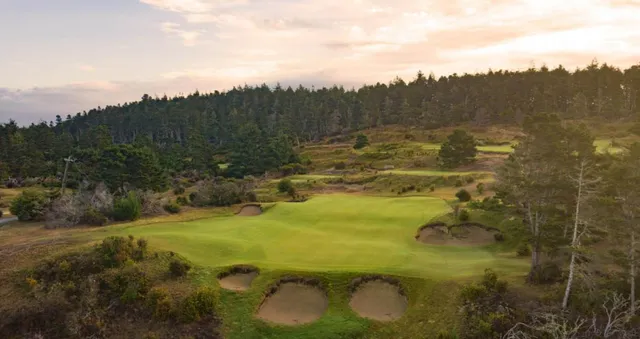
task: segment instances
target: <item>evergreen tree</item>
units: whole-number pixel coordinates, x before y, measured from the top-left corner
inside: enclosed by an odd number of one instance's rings
[[[441,165],[446,168],[453,168],[474,162],[477,151],[476,144],[474,137],[463,130],[458,129],[453,132],[441,146],[438,156]]]

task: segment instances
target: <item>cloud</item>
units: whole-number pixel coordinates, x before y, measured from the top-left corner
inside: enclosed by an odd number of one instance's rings
[[[86,72],[91,72],[95,71],[95,67],[85,64],[81,64],[83,65],[78,65],[78,69],[79,69]]]
[[[393,6],[386,0],[138,0],[152,10],[162,11],[165,22],[158,22],[158,27],[168,38],[192,48],[175,54],[171,60],[159,64],[155,78],[147,75],[146,82],[125,83],[103,78],[102,88],[87,84],[51,89],[33,89],[17,94],[0,94],[0,98],[12,96],[14,100],[11,107],[33,105],[35,111],[47,111],[47,106],[40,101],[42,97],[53,96],[59,100],[59,107],[69,107],[66,112],[139,98],[143,93],[157,94],[223,89],[240,84],[274,83],[282,80],[321,84],[356,84],[386,82],[397,76],[412,78],[418,70],[444,75],[453,73],[482,72],[490,69],[526,69],[532,64],[554,66],[561,63],[568,69],[586,65],[594,58],[623,68],[640,62],[640,31],[637,23],[640,13],[640,0],[468,0],[395,0]],[[136,45],[131,43],[126,60],[122,61],[123,69],[135,69],[142,61],[136,55]],[[6,99],[1,99],[0,114],[7,114]],[[70,92],[86,93],[87,87],[97,91],[82,97]]]
[[[171,22],[165,22],[161,24],[161,30],[171,36],[176,36],[182,39],[184,46],[191,47],[196,45],[198,39],[204,31],[200,30],[185,30],[180,28],[181,26],[180,24]]]

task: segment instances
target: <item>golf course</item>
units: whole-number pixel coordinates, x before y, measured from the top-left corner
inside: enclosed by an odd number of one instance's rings
[[[109,236],[132,236],[147,239],[155,250],[176,252],[198,268],[191,277],[200,285],[214,287],[220,294],[218,309],[223,319],[225,338],[415,338],[426,333],[434,336],[451,325],[456,304],[451,303],[462,283],[480,275],[488,266],[505,276],[522,276],[528,269],[528,260],[517,258],[513,253],[500,250],[497,244],[485,245],[461,244],[454,246],[426,244],[415,240],[420,226],[451,212],[451,207],[442,199],[424,196],[402,197],[386,197],[349,194],[315,195],[306,202],[283,202],[263,204],[263,213],[253,216],[229,214],[190,221],[162,222],[145,225],[124,224],[91,231],[77,236],[99,240]],[[271,322],[261,314],[266,291],[286,277],[299,277],[316,281],[320,287],[314,291],[323,299],[322,306],[315,307],[303,290],[295,292],[306,285],[290,283],[277,290],[294,294],[279,298],[269,308],[277,317]],[[406,303],[393,319],[386,319],[386,307],[397,308],[396,288],[374,278],[369,290],[356,298],[351,287],[354,280],[367,276],[394,280],[402,291],[401,303]],[[220,284],[218,277],[237,265],[253,267],[255,271],[243,283],[243,288],[228,290],[227,282]],[[310,319],[301,324],[280,321],[292,307],[297,318],[311,312]],[[369,318],[356,312],[350,301],[365,308],[365,313],[382,309],[382,318]]]

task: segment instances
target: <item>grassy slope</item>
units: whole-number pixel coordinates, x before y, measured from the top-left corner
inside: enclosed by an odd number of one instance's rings
[[[416,229],[425,222],[448,211],[448,206],[440,199],[420,197],[390,198],[338,195],[317,196],[304,203],[280,203],[263,215],[256,217],[222,217],[189,222],[157,224],[152,227],[115,227],[91,233],[98,238],[113,234],[131,234],[148,238],[159,248],[177,252],[199,265],[213,267],[243,263],[256,265],[262,268],[321,272],[325,271],[344,272],[365,272],[445,279],[478,275],[487,267],[494,267],[508,272],[521,271],[527,266],[524,262],[495,256],[490,249],[467,247],[442,247],[419,244],[414,239]]]

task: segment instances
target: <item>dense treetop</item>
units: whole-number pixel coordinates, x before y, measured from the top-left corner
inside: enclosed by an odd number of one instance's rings
[[[145,94],[140,101],[94,109],[71,116],[22,128],[11,122],[0,126],[0,178],[52,175],[61,171],[63,158],[76,148],[103,148],[113,144],[133,144],[148,147],[158,154],[162,167],[174,170],[213,168],[212,159],[216,153],[234,151],[235,157],[232,161],[236,174],[258,174],[271,167],[281,165],[295,158],[286,147],[340,133],[378,126],[394,124],[433,128],[469,122],[479,125],[498,123],[522,123],[526,117],[539,112],[553,112],[566,119],[594,117],[613,119],[635,117],[640,110],[640,64],[624,70],[595,62],[584,68],[569,71],[561,66],[551,69],[545,67],[523,71],[490,71],[486,73],[443,76],[439,78],[419,72],[410,83],[398,78],[387,84],[379,83],[349,90],[336,86],[329,88],[271,88],[266,85],[237,87],[229,91],[204,94],[196,92],[187,96],[154,98]],[[243,164],[234,163],[246,156],[256,161]],[[246,143],[259,143],[259,146],[248,147]],[[269,160],[262,155],[271,154]]]

